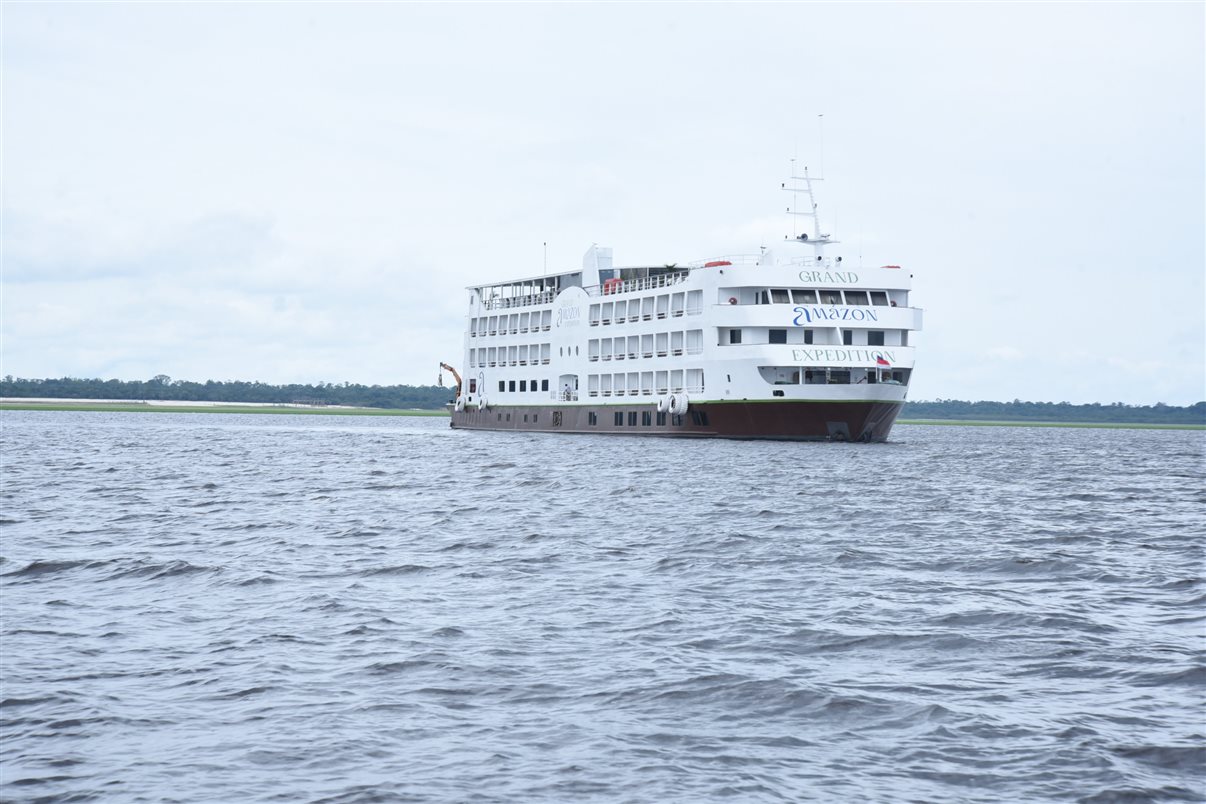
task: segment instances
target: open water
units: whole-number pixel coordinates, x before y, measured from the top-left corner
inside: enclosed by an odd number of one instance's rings
[[[1206,585],[1203,581],[1204,432],[898,426],[889,445],[833,445],[453,432],[444,419],[31,412],[2,413],[0,795],[5,801],[826,801],[1202,801],[1206,795]]]

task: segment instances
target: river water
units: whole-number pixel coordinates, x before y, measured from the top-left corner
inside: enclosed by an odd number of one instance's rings
[[[1200,801],[1206,799],[1206,585],[1203,581],[1204,432],[897,426],[891,443],[865,446],[453,432],[444,419],[4,411],[2,425],[0,796],[7,801],[855,801]]]

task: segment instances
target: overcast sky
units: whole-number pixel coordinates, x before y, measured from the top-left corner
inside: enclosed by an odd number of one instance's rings
[[[910,397],[1183,404],[1206,398],[1206,178],[1204,4],[849,4],[247,4],[3,3],[3,373],[24,377],[235,379],[289,382],[433,383],[439,361],[461,361],[465,286],[541,273],[546,240],[550,271],[575,268],[592,242],[614,247],[616,264],[665,263],[754,251],[790,231],[780,184],[794,155],[826,178],[819,201],[840,255],[862,265],[900,264],[915,275],[914,302],[926,310]]]

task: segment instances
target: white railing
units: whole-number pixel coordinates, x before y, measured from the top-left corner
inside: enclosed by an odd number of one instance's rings
[[[604,285],[589,286],[584,288],[589,295],[594,296],[612,295],[658,289],[672,286],[683,282],[689,275],[689,271],[681,271],[674,273],[623,281],[619,283],[607,285],[604,292]]]
[[[508,309],[552,303],[556,295],[555,291],[549,290],[541,293],[509,298],[496,298],[486,300],[483,305],[487,310],[500,309]]]

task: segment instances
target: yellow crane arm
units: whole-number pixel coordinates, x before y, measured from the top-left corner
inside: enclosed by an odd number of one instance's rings
[[[456,381],[456,396],[458,399],[461,395],[462,387],[462,379],[458,372],[451,366],[446,363],[441,362],[439,367],[443,370],[446,370],[450,372]]]

